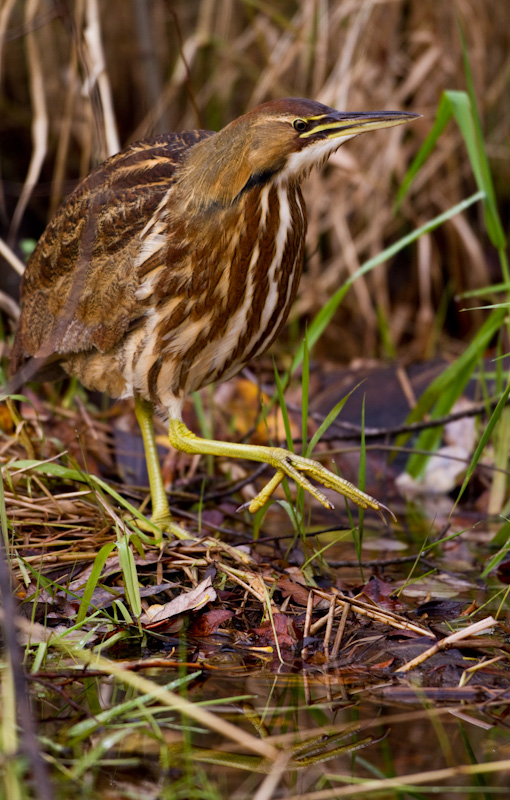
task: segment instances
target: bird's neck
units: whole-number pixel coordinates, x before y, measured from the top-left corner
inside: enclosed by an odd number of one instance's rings
[[[221,130],[218,134],[200,142],[190,149],[189,153],[182,166],[176,184],[176,189],[181,196],[189,211],[211,211],[215,208],[224,209],[231,208],[241,199],[244,193],[252,188],[261,186],[278,179],[281,166],[277,163],[270,167],[258,168],[253,162],[248,141],[241,137],[229,136]]]

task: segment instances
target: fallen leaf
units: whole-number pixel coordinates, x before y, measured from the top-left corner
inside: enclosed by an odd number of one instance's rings
[[[208,636],[216,632],[221,624],[234,616],[234,612],[222,609],[215,609],[201,614],[198,618],[194,619],[188,630],[191,635],[198,636]]]
[[[295,582],[291,579],[286,577],[281,577],[277,583],[277,587],[284,597],[290,596],[298,604],[306,607],[307,606],[310,590],[300,584]],[[314,605],[321,600],[317,596],[314,600]]]
[[[167,619],[173,616],[197,609],[216,599],[216,591],[212,586],[212,581],[209,575],[205,580],[198,584],[196,588],[188,592],[184,592],[165,604],[152,604],[141,617],[141,623],[150,627]]]
[[[278,644],[283,647],[294,647],[297,642],[297,636],[291,619],[284,614],[280,613],[274,613],[271,620],[265,622],[258,628],[253,631],[259,638],[261,644],[275,644],[275,633],[276,633]]]

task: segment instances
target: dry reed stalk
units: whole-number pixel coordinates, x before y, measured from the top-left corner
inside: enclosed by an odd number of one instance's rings
[[[410,226],[416,226],[466,195],[473,183],[455,127],[451,125],[412,188],[399,218],[392,218],[393,183],[399,180],[429,126],[442,90],[464,86],[461,47],[457,29],[457,16],[466,34],[482,119],[487,121],[488,148],[497,159],[502,187],[510,182],[506,139],[509,112],[501,101],[508,81],[510,35],[502,4],[472,5],[461,0],[442,6],[431,1],[409,6],[401,0],[349,0],[333,6],[314,0],[286,5],[286,13],[265,5],[200,0],[168,4],[160,0],[143,7],[143,32],[133,6],[120,0],[73,4],[71,19],[44,16],[32,0],[23,19],[18,5],[4,4],[0,26],[4,33],[0,55],[0,75],[11,94],[9,108],[0,105],[7,145],[33,125],[40,131],[34,141],[32,163],[14,221],[16,228],[42,166],[45,144],[49,147],[45,163],[54,165],[52,194],[59,198],[62,188],[89,170],[107,126],[108,152],[116,148],[115,127],[124,143],[164,128],[178,129],[198,126],[192,99],[199,107],[202,125],[217,128],[256,103],[276,96],[301,94],[352,109],[403,106],[422,112],[426,117],[410,131],[399,129],[372,137],[363,137],[344,151],[323,176],[315,176],[306,187],[310,212],[310,258],[296,314],[313,314],[356,266]],[[327,335],[330,342],[343,341],[335,356],[343,360],[378,352],[378,305],[394,324],[390,334],[402,350],[413,336],[426,339],[413,350],[426,354],[431,313],[455,269],[456,290],[486,284],[485,241],[475,211],[445,226],[458,254],[454,264],[446,262],[440,242],[445,234],[433,233],[429,254],[403,256],[408,263],[406,280],[396,282],[386,266],[363,278],[348,296]],[[99,91],[90,96],[76,91],[77,74],[86,88],[97,76]],[[31,86],[33,113],[11,113],[25,107],[25,97]],[[23,160],[19,159],[9,180],[23,181]],[[15,199],[8,189],[5,203],[7,216],[14,214]],[[30,53],[27,71],[20,70],[25,43]],[[52,112],[44,134],[44,96]],[[148,78],[149,72],[161,89],[156,95]],[[425,278],[427,257],[431,259],[429,278]],[[41,208],[39,227],[47,222]],[[87,29],[97,33],[87,39]],[[480,323],[476,316],[468,324]]]
[[[28,31],[26,35],[28,70],[30,78],[30,96],[33,114],[31,129],[33,147],[28,170],[20,197],[13,214],[8,243],[12,245],[16,238],[20,224],[34,186],[38,180],[47,151],[49,123],[45,93],[42,61],[35,33],[30,29],[39,7],[39,0],[28,0],[25,12],[25,21]]]

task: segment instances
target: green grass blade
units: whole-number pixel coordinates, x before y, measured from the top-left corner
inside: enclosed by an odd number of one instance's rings
[[[464,92],[458,92],[448,91],[447,95],[452,107],[452,111],[465,142],[471,166],[479,189],[485,193],[484,206],[486,228],[490,239],[494,246],[500,249],[506,247],[506,240],[497,209],[495,194],[483,140],[480,123],[477,112],[474,95],[471,97]]]
[[[358,485],[361,491],[365,491],[366,481],[366,454],[365,431],[365,393],[363,397],[361,413],[361,437],[360,456],[358,474]],[[361,565],[364,522],[364,509],[360,507],[358,513],[359,524],[358,527],[358,534],[355,538],[356,551],[358,560]],[[361,576],[363,580],[363,571],[360,565]]]
[[[36,460],[23,459],[8,463],[8,469],[13,468],[17,470],[33,470],[37,472],[51,476],[58,477],[65,480],[84,482],[85,474],[73,469],[68,468],[54,462],[43,462]]]
[[[354,273],[348,278],[341,288],[336,291],[327,303],[312,320],[307,332],[308,344],[310,351],[326,328],[340,304],[355,280],[366,274],[380,264],[387,260],[418,239],[423,235],[432,231],[453,217],[485,197],[484,192],[479,191],[426,223],[397,241],[376,256],[368,260]],[[298,349],[291,365],[290,374],[293,374],[302,362],[304,354],[304,348],[303,343]]]
[[[452,509],[451,514],[453,514],[466,488],[485,447],[490,439],[492,433],[496,424],[499,420],[504,409],[510,392],[510,383],[503,393],[496,406],[487,425],[470,462],[467,472]]]
[[[434,125],[407,172],[397,196],[396,209],[399,207],[413,180],[432,152],[447,123],[453,116],[463,137],[474,176],[478,187],[484,194],[484,207],[486,228],[492,243],[500,250],[506,246],[506,239],[497,208],[496,197],[484,144],[483,134],[477,108],[472,77],[463,35],[461,33],[466,80],[468,92],[453,90],[445,91],[441,97]]]
[[[3,475],[0,473],[0,529],[1,527],[0,535],[2,536],[6,561],[10,560],[9,536],[9,532],[5,499]]]
[[[128,609],[124,603],[121,598],[116,598],[113,602],[112,606],[115,606],[116,611],[120,612],[121,616],[128,625],[132,625],[133,623],[132,615],[129,613]],[[97,648],[93,649],[97,652]]]
[[[81,624],[86,617],[87,613],[93,594],[101,575],[103,568],[108,557],[114,548],[116,543],[111,542],[106,544],[101,548],[96,557],[93,564],[91,573],[86,583],[76,619],[76,624]]]
[[[133,554],[129,544],[129,538],[118,531],[117,547],[119,556],[120,565],[123,575],[124,585],[128,602],[134,616],[138,618],[142,612],[138,578]]]
[[[486,192],[485,211],[485,220],[489,236],[495,247],[502,251],[506,246],[506,238],[497,207],[496,196],[485,148],[481,122],[477,106],[472,75],[465,38],[462,28],[459,23],[459,29],[462,47],[464,69],[471,108],[477,155],[480,173],[480,187]],[[507,273],[505,279],[510,278]]]
[[[154,698],[152,692],[140,695],[136,695],[123,702],[120,702],[109,708],[102,710],[93,718],[89,718],[72,725],[66,733],[66,737],[71,747],[74,746],[81,740],[90,735],[102,726],[112,723],[114,720],[153,702]],[[163,689],[171,691],[177,689],[199,677],[202,672],[198,671],[173,680],[166,684],[163,684]]]
[[[321,438],[338,416],[345,404],[352,394],[358,389],[362,382],[360,382],[343,398],[340,400],[328,414],[312,437],[307,450],[307,456],[311,455],[315,447]]]
[[[280,406],[285,430],[287,446],[290,451],[294,453],[294,446],[289,417],[284,396],[284,383],[280,378],[276,365],[274,363],[274,370],[278,402]]]
[[[464,299],[474,297],[482,297],[502,292],[510,292],[510,283],[506,282],[500,282],[502,283],[491,284],[490,286],[478,288],[461,292],[456,296],[460,299]]]
[[[443,431],[443,427],[436,426],[424,429],[417,439],[416,449],[423,452],[410,455],[405,470],[416,479],[424,470],[430,454],[434,453],[440,445]],[[476,364],[475,358],[468,366],[463,376],[459,371],[457,380],[453,379],[442,391],[431,413],[431,418],[446,416],[451,410],[455,403],[463,393]]]
[[[478,362],[491,340],[501,327],[506,313],[504,309],[499,309],[492,312],[462,355],[436,378],[422,394],[413,410],[407,418],[408,423],[422,419],[424,415],[430,412],[433,418],[449,413],[456,400],[461,396],[475,369]],[[442,434],[442,428],[424,430],[417,439],[416,449],[433,452],[436,448]],[[427,456],[415,454],[409,458],[406,469],[413,477],[417,477],[425,467]],[[405,434],[397,438],[396,445],[400,447],[408,440],[410,434]]]
[[[377,302],[376,311],[379,335],[381,340],[382,354],[385,360],[396,360],[398,356],[397,351],[392,339],[391,328],[388,314],[381,304]]]
[[[308,431],[309,387],[309,351],[307,334],[305,333],[303,344],[303,363],[301,387],[302,387],[301,397],[302,417],[302,451],[305,456],[308,452],[307,443]]]
[[[451,107],[451,110],[465,143],[470,163],[478,188],[486,194],[489,187],[485,179],[481,165],[477,144],[472,105],[469,96],[466,92],[462,91],[448,90],[444,94]]]
[[[407,171],[397,195],[395,206],[395,210],[398,210],[413,180],[434,149],[439,138],[450,119],[452,115],[452,111],[451,104],[444,93],[441,97],[434,124],[431,130]]]
[[[206,413],[200,392],[196,391],[192,395],[195,413],[197,417],[197,420],[202,437],[206,439],[213,439],[214,435],[212,421],[212,416]],[[214,475],[214,458],[210,455],[206,455],[205,458],[207,466],[207,473],[210,477]],[[212,389],[213,385],[208,388]]]
[[[506,520],[504,524],[493,539],[492,544],[499,544],[503,542],[501,549],[499,549],[489,561],[481,574],[481,578],[486,578],[492,571],[496,569],[503,560],[506,560],[510,551],[510,521]]]
[[[468,311],[481,310],[489,310],[501,308],[510,308],[510,301],[501,303],[489,304],[481,306],[474,306],[469,308]]]

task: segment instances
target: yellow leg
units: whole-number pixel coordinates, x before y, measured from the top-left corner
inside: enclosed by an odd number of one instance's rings
[[[285,476],[291,477],[298,485],[305,489],[328,509],[334,508],[332,504],[325,494],[308,480],[309,477],[345,496],[364,509],[372,508],[384,519],[384,511],[395,517],[387,507],[359,489],[351,483],[329,471],[317,461],[297,455],[281,448],[231,443],[202,439],[193,434],[180,419],[171,418],[169,422],[169,439],[173,447],[190,454],[200,454],[242,458],[269,464],[277,471],[267,484],[247,506],[253,514],[262,507]]]
[[[164,532],[171,533],[179,538],[192,538],[187,532],[173,521],[169,507],[162,476],[155,438],[153,420],[154,404],[135,397],[135,412],[142,436],[147,467],[152,501],[152,515],[150,521]]]

